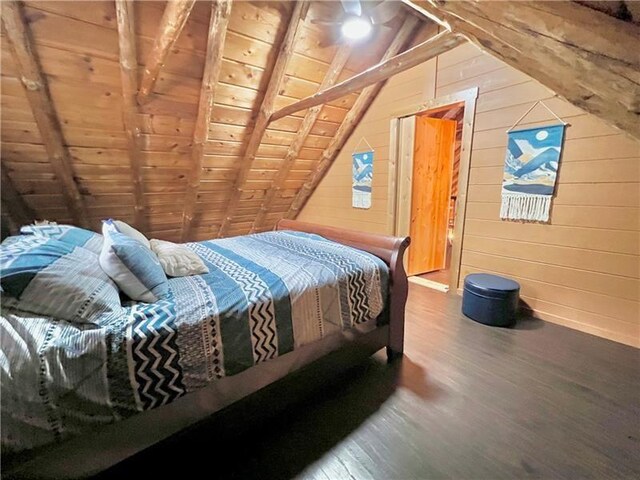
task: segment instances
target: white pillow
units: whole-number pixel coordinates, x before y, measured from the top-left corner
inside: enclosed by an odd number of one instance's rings
[[[208,273],[209,270],[199,256],[185,245],[156,239],[150,241],[152,251],[156,254],[165,273],[169,276],[178,277],[202,274]]]
[[[115,220],[111,220],[116,227],[119,232],[142,243],[145,247],[150,248],[150,243],[148,238],[143,234],[123,221]]]

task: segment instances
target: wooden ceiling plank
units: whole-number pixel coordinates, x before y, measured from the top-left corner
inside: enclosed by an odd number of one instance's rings
[[[294,52],[295,40],[309,3],[305,0],[296,2],[285,34],[279,48],[279,52],[270,75],[270,79],[265,92],[251,136],[247,144],[243,160],[236,178],[228,204],[225,215],[218,234],[219,237],[225,235],[240,200],[244,184],[250,171],[273,112],[276,99],[286,72],[287,65]]]
[[[398,55],[387,58],[363,72],[335,85],[283,108],[273,114],[272,119],[273,121],[302,110],[331,101],[385,80],[397,74],[414,67],[465,42],[464,38],[448,32],[442,32],[422,43]]]
[[[146,233],[148,229],[142,172],[142,155],[141,134],[137,117],[138,105],[136,99],[138,78],[137,73],[137,60],[135,36],[133,2],[129,0],[116,0],[116,10],[119,44],[119,57],[122,91],[122,111],[132,178],[134,201],[134,223],[139,230]]]
[[[212,2],[207,44],[207,51],[200,93],[197,118],[194,130],[191,154],[192,163],[189,175],[182,217],[182,226],[181,237],[183,242],[190,239],[196,202],[202,178],[203,162],[208,134],[222,63],[225,44],[226,33],[231,13],[232,0],[216,0]]]
[[[298,192],[285,215],[285,218],[295,218],[306,203],[310,196],[324,176],[366,112],[369,107],[380,91],[384,84],[384,78],[381,82],[365,87],[360,94],[356,102],[343,121],[328,147],[324,151],[316,168]],[[406,20],[384,55],[381,63],[396,57],[412,36],[416,26],[419,22],[415,16],[409,16]]]
[[[273,202],[279,193],[288,177],[289,173],[314,125],[322,109],[322,105],[318,105],[309,109],[306,114],[296,136],[291,143],[284,160],[271,187],[267,192],[260,209],[251,228],[251,233],[261,228]],[[319,89],[323,90],[333,85],[339,76],[348,60],[352,50],[350,45],[345,43],[337,51]]]
[[[640,140],[640,57],[632,45],[637,45],[640,34],[640,27],[630,22],[625,22],[571,1],[541,2],[490,2],[441,2],[413,0],[422,10],[447,22],[453,31],[463,35],[478,47],[538,81],[574,105],[600,118]]]
[[[88,217],[84,201],[74,177],[71,159],[63,138],[59,120],[50,95],[47,83],[42,73],[32,41],[29,28],[23,16],[19,3],[15,0],[2,1],[2,21],[15,63],[29,103],[54,172],[56,176],[63,185],[62,191],[66,205],[74,222],[80,226],[89,228]]]
[[[1,169],[1,196],[3,204],[3,209],[9,218],[14,222],[17,227],[31,223],[35,220],[36,216],[32,208],[27,204],[18,191],[12,181],[7,172],[7,168],[3,165]]]
[[[169,0],[165,8],[152,49],[147,59],[142,78],[139,91],[137,95],[137,99],[140,104],[144,104],[149,100],[149,96],[152,92],[161,70],[171,49],[175,43],[186,23],[192,9],[196,0]]]

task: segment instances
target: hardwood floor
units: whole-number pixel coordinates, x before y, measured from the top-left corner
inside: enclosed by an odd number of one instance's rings
[[[449,285],[449,279],[450,273],[449,269],[444,269],[418,275],[418,277],[447,285]]]
[[[130,478],[139,472],[144,478],[172,476],[224,479],[404,479],[595,478],[640,478],[640,350],[533,319],[523,319],[514,330],[483,326],[461,316],[459,298],[411,284],[409,299],[405,358],[388,366],[381,352],[294,407],[246,427],[227,425],[223,432],[206,424],[139,454],[106,472],[102,478]]]

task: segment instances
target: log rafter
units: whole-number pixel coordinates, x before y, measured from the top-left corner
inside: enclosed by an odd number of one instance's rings
[[[387,77],[378,83],[370,85],[363,89],[355,103],[346,116],[332,140],[323,153],[317,166],[297,194],[285,215],[285,218],[295,218],[306,203],[313,192],[327,172],[373,101],[383,86]],[[410,16],[405,21],[398,34],[385,53],[381,63],[394,58],[409,41],[419,21],[416,17]],[[451,49],[457,44],[457,40],[449,45]],[[434,56],[442,52],[438,47]],[[421,61],[428,61],[428,57]]]
[[[410,0],[421,10],[446,22],[453,31],[463,35],[478,47],[538,81],[574,105],[601,118],[640,140],[640,55],[632,46],[637,44],[640,37],[640,27],[630,22],[625,22],[571,1],[542,2],[538,1],[514,2],[445,2]]]
[[[271,187],[267,192],[251,229],[251,233],[262,227],[266,216],[273,202],[276,198],[283,186],[296,160],[322,109],[322,105],[317,105],[308,110],[295,137],[286,153],[285,158],[273,182]],[[320,90],[324,89],[334,84],[342,71],[351,53],[351,46],[348,44],[343,44],[337,51],[327,72],[324,77],[320,86]]]
[[[133,3],[128,0],[116,0],[116,9],[119,44],[119,56],[123,103],[123,121],[126,137],[132,177],[135,215],[134,220],[136,227],[144,232],[148,231],[142,172],[141,132],[137,120],[138,107],[136,99],[138,79],[137,74],[137,59],[135,37]]]
[[[2,21],[17,69],[46,151],[55,174],[62,184],[62,191],[64,200],[74,222],[80,226],[85,227],[89,226],[88,216],[84,201],[73,173],[71,157],[64,140],[59,120],[50,95],[47,83],[41,69],[31,38],[29,28],[25,20],[19,4],[16,0],[2,1]]]
[[[274,113],[271,119],[274,121],[286,116],[314,106],[326,103],[387,79],[392,76],[402,72],[420,64],[465,42],[464,38],[460,37],[449,32],[443,32],[398,55],[393,55],[385,58],[380,62],[361,73],[331,87],[320,91],[313,95],[285,107]]]
[[[252,166],[257,152],[272,116],[276,99],[289,61],[293,55],[295,40],[300,26],[308,8],[307,0],[296,1],[287,30],[280,45],[278,55],[271,71],[270,78],[257,117],[253,130],[246,147],[242,162],[235,180],[223,219],[218,233],[218,237],[224,236],[241,199],[242,190]]]
[[[148,101],[163,66],[170,51],[184,27],[194,5],[196,0],[169,0],[165,8],[152,49],[148,56],[137,96],[137,101],[142,105]]]
[[[208,135],[208,131],[215,99],[217,84],[221,69],[227,28],[231,12],[232,0],[214,0],[211,4],[211,12],[207,44],[207,51],[200,93],[197,118],[194,130],[191,154],[192,164],[189,174],[187,190],[183,210],[183,216],[181,236],[183,242],[189,239],[191,231],[197,198],[201,182],[204,150]]]

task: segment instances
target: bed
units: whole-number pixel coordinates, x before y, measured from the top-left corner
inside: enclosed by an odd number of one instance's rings
[[[409,240],[282,220],[273,232],[187,244],[209,266],[209,274],[170,279],[170,296],[155,303],[126,302],[121,311],[102,316],[92,324],[80,326],[53,318],[35,316],[12,306],[3,308],[2,409],[3,472],[10,475],[48,478],[85,476],[104,469],[295,372],[319,368],[328,362],[351,363],[386,347],[390,360],[402,354],[407,283],[402,258]]]

